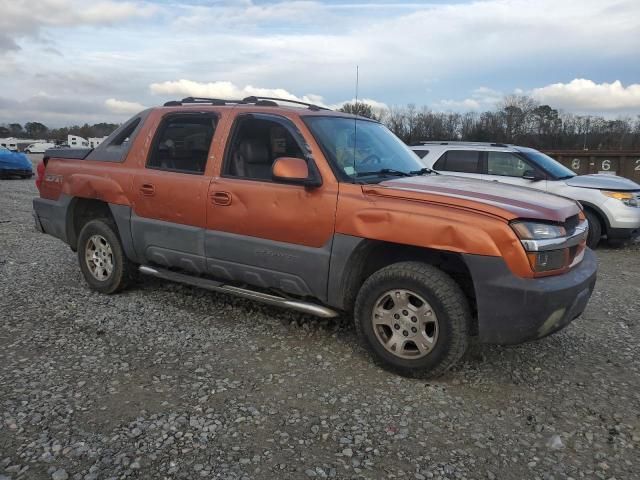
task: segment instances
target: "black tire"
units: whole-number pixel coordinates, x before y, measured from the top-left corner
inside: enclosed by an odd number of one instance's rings
[[[126,258],[114,223],[110,219],[103,218],[90,221],[84,225],[78,238],[78,246],[77,251],[80,268],[86,281],[92,289],[102,293],[109,294],[115,293],[126,287],[129,283],[135,269],[135,266]],[[102,280],[97,278],[91,271],[86,258],[87,251],[90,239],[96,235],[102,237],[110,247],[111,253],[110,257],[112,268],[108,276]]]
[[[471,315],[467,299],[459,286],[449,275],[432,265],[410,261],[390,265],[374,273],[366,280],[357,295],[354,312],[356,329],[361,341],[377,363],[384,368],[404,376],[419,378],[434,378],[442,375],[448,370],[464,355],[469,343]],[[374,331],[372,316],[378,300],[388,292],[395,289],[402,289],[414,292],[427,301],[437,318],[438,333],[435,344],[430,352],[420,358],[403,358],[387,350]]]
[[[600,220],[598,216],[592,210],[585,209],[584,213],[588,222],[589,230],[587,240],[587,246],[592,249],[597,248],[602,236],[602,225]]]

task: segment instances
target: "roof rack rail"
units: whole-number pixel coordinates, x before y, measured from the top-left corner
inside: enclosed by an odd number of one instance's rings
[[[274,102],[284,102],[296,104],[305,106],[312,110],[330,110],[330,109],[313,104],[305,102],[294,100],[274,97],[258,96],[249,96],[243,99],[244,103],[256,104],[256,105],[260,104],[273,106],[272,101],[276,105],[278,104]]]
[[[208,104],[216,106],[233,105],[253,104],[257,106],[278,106],[278,102],[286,102],[305,106],[314,111],[321,110],[328,110],[330,109],[313,104],[300,101],[274,97],[253,96],[249,96],[243,99],[222,99],[202,97],[187,97],[180,100],[165,101],[164,106],[168,107],[175,106],[179,106],[187,104]]]
[[[217,106],[227,105],[232,104],[242,104],[247,103],[241,100],[235,100],[223,99],[200,97],[186,97],[181,100],[177,100],[165,102],[164,106],[180,106],[186,104],[209,104]]]
[[[453,145],[466,146],[464,145],[473,146],[481,146],[504,147],[509,147],[510,145],[502,143],[494,142],[484,142],[462,141],[419,141],[414,143],[410,146],[436,145]]]

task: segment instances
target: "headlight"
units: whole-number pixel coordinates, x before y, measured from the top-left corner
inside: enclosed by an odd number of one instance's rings
[[[511,225],[521,240],[539,240],[560,238],[566,236],[566,229],[562,226],[551,224],[535,222],[516,222]]]
[[[588,229],[587,222],[583,219],[569,236],[566,229],[563,225],[531,221],[517,221],[510,224],[523,245],[532,270],[541,275],[560,271],[569,267],[580,252],[584,247]]]
[[[630,192],[626,192],[610,191],[601,190],[601,193],[608,197],[613,198],[619,200],[627,206],[634,207],[640,207],[640,205],[634,193]]]

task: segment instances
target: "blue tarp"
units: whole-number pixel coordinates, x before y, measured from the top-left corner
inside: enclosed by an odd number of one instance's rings
[[[0,170],[32,170],[32,165],[30,160],[25,154],[8,150],[9,149],[0,148]]]

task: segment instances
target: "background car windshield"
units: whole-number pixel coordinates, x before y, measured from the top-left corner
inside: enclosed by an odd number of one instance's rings
[[[317,117],[313,116],[305,119],[314,136],[332,163],[347,176],[353,178],[365,172],[374,172],[385,169],[391,169],[406,172],[420,170],[423,166],[417,157],[407,146],[385,127],[377,122],[341,117]]]
[[[534,149],[523,148],[519,150],[528,158],[537,164],[544,170],[556,178],[567,178],[577,176],[574,172],[547,155]]]

